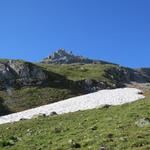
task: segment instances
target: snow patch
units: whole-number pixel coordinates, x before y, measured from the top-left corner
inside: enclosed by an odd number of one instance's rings
[[[141,94],[141,90],[133,88],[118,88],[120,89],[107,90],[103,90],[93,93],[85,95],[72,98],[68,99],[58,102],[52,104],[46,105],[31,109],[16,113],[0,117],[0,124],[2,124],[14,122],[18,121],[22,119],[30,119],[34,116],[40,114],[50,115],[52,112],[56,112],[58,114],[62,114],[71,112],[75,112],[80,110],[84,110],[96,108],[106,104],[111,105],[119,105],[132,102],[138,100],[138,99],[142,99],[145,97]]]

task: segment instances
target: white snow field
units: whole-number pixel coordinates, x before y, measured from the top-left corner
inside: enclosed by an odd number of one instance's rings
[[[53,112],[56,112],[57,114],[61,114],[65,113],[74,112],[81,110],[85,110],[90,109],[97,108],[101,106],[106,104],[111,105],[119,105],[135,101],[139,99],[143,99],[145,97],[141,94],[141,90],[133,88],[118,88],[120,89],[105,90],[101,90],[97,92],[85,95],[72,98],[68,99],[58,102],[52,104],[46,105],[31,109],[16,113],[0,117],[0,124],[2,124],[14,122],[18,121],[22,119],[30,119],[34,117],[35,116],[42,114],[49,115]]]

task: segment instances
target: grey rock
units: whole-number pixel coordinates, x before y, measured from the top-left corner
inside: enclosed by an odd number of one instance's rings
[[[16,61],[12,61],[7,64],[11,67],[9,68],[12,68],[19,77],[22,78],[26,79],[27,78],[32,78],[40,80],[42,80],[46,79],[46,75],[43,71],[43,70],[38,67],[37,66],[32,64],[33,63],[24,63]]]
[[[141,127],[150,126],[150,118],[142,118],[137,121],[134,123],[139,127]]]
[[[36,115],[35,115],[31,118],[34,119],[38,119],[40,117],[45,117],[47,116],[43,113],[41,113]]]
[[[1,62],[0,63],[0,88],[3,89],[3,88],[7,89],[7,87],[10,87],[15,85],[16,84],[23,85],[21,86],[32,85],[39,85],[43,83],[48,77],[48,74],[41,68],[31,63],[25,62],[18,60],[7,60],[9,61]]]
[[[77,142],[76,141],[71,139],[71,140],[68,141],[68,143],[69,143],[71,148],[81,148],[81,144]]]
[[[21,118],[20,121],[29,120],[26,118]]]
[[[0,81],[2,81],[6,80],[4,81],[8,80],[12,80],[16,77],[13,70],[12,70],[8,64],[4,63],[0,63]]]
[[[99,150],[109,150],[104,146],[100,146]]]
[[[105,104],[98,107],[101,108],[110,108],[111,106],[112,105]]]
[[[54,116],[58,114],[54,111],[50,113],[50,116]]]

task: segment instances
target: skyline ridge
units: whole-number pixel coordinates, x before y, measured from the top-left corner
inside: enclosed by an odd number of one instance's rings
[[[13,59],[11,60],[15,59],[13,60],[19,60],[28,61],[34,63],[40,63],[42,60],[47,59],[49,58],[47,57],[51,57],[54,53],[59,53],[60,50],[63,50],[64,52],[76,57],[81,57],[85,59],[88,59],[94,61],[100,61],[112,64],[115,64],[123,67],[136,68],[134,69],[143,68],[150,68],[150,66],[146,66],[134,67],[126,66],[119,64],[118,63],[109,61],[102,59],[91,58],[89,55],[89,57],[84,55],[82,55],[78,53],[78,54],[71,50],[67,50],[67,49],[60,47],[62,48],[58,48],[56,49],[51,51],[48,55],[44,57],[39,60],[35,61],[33,61],[29,59],[15,58],[0,58],[1,59],[9,59],[7,60],[11,59],[9,60]]]

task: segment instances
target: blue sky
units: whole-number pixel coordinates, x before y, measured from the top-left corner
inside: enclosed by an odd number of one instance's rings
[[[126,66],[133,67],[150,67],[150,63],[149,59],[150,55],[150,0],[0,0],[0,58],[14,58],[23,59],[31,61],[38,61],[47,56],[53,51],[59,48],[64,48],[68,50],[72,50],[75,54],[83,55],[92,58],[105,60]]]

